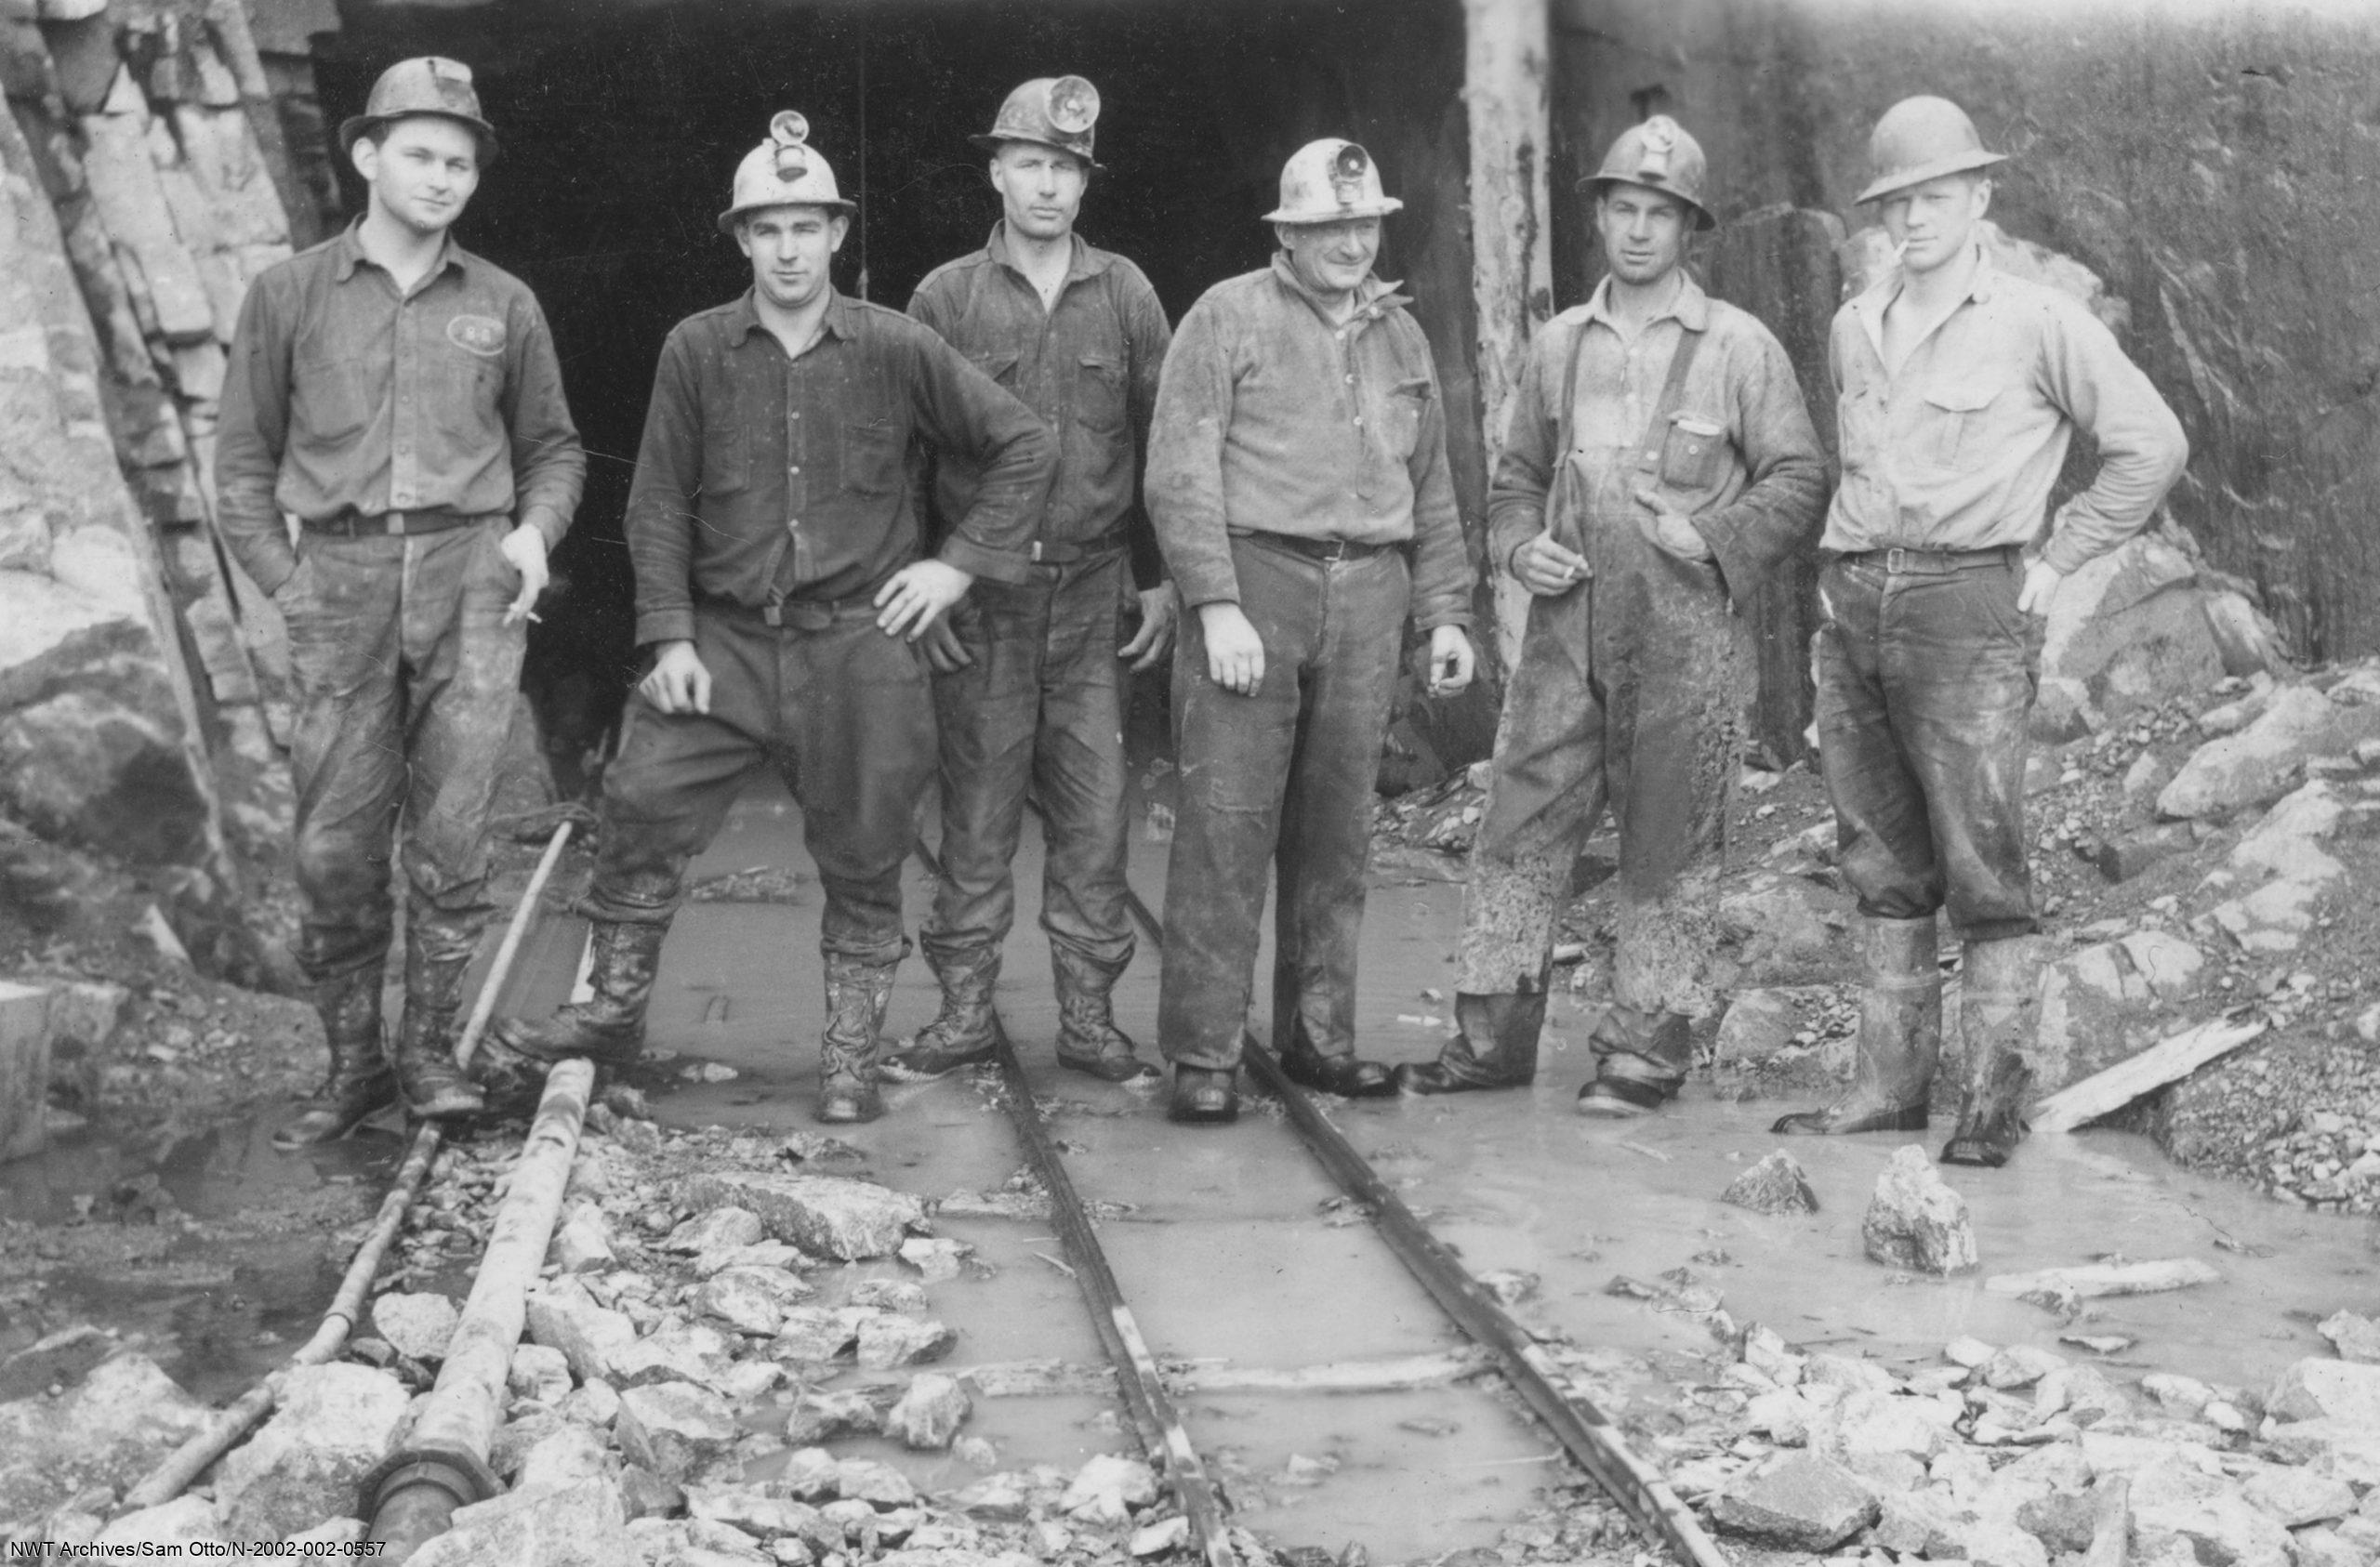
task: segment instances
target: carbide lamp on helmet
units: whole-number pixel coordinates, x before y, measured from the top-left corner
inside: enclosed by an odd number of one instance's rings
[[[807,205],[822,207],[848,215],[856,211],[855,204],[840,196],[834,174],[826,159],[807,145],[809,127],[805,116],[787,110],[771,119],[770,137],[743,157],[734,177],[730,205],[716,220],[721,233],[733,233],[737,218],[747,212],[777,205]]]
[[[2006,161],[2005,155],[1987,151],[1970,117],[1955,103],[1936,96],[1916,96],[1895,104],[1878,120],[1869,141],[1871,182],[1856,199],[1863,204],[1942,176],[1983,169]]]
[[[1698,231],[1715,228],[1716,217],[1706,203],[1708,162],[1699,141],[1668,115],[1655,115],[1623,132],[1611,146],[1597,171],[1580,181],[1578,189],[1600,193],[1611,183],[1634,184],[1675,196],[1692,209]]]
[[[355,142],[377,126],[415,115],[430,115],[454,120],[470,128],[478,138],[482,163],[494,161],[498,146],[492,125],[483,118],[469,65],[447,58],[431,56],[403,59],[387,69],[374,84],[364,113],[345,119],[338,129],[342,150],[351,153]]]
[[[1092,171],[1102,168],[1092,158],[1094,127],[1102,108],[1099,92],[1089,80],[1078,75],[1032,79],[1014,88],[1003,102],[990,133],[969,137],[971,143],[995,153],[1003,143],[1019,140],[1045,146],[1078,156]]]
[[[1404,203],[1384,194],[1377,165],[1362,146],[1335,137],[1308,143],[1288,160],[1280,175],[1280,205],[1263,217],[1268,223],[1316,224],[1382,217],[1400,211]]]

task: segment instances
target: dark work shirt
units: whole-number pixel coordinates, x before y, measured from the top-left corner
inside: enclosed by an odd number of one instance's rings
[[[313,522],[418,509],[509,516],[540,530],[549,549],[566,533],[583,489],[586,460],[566,404],[550,333],[531,290],[516,278],[452,243],[410,295],[401,295],[391,275],[365,257],[352,229],[267,270],[249,289],[235,333],[221,405],[216,460],[218,523],[229,547],[262,590],[273,592],[297,567],[281,513]]]
[[[694,601],[713,598],[757,609],[774,601],[836,601],[864,597],[920,555],[920,523],[907,471],[912,440],[978,465],[982,477],[972,502],[937,550],[939,560],[976,576],[1020,582],[1052,468],[1053,445],[1035,415],[924,325],[886,309],[835,295],[814,344],[795,360],[760,321],[750,294],[680,322],[663,347],[625,521],[637,583],[638,643],[692,639]]]
[[[1003,223],[996,225],[985,248],[939,267],[920,283],[909,305],[910,314],[924,322],[1035,412],[1058,442],[1058,467],[1038,533],[1039,542],[1080,545],[1125,524],[1140,586],[1154,586],[1162,579],[1162,564],[1139,498],[1140,466],[1170,332],[1155,289],[1132,262],[1072,238],[1072,261],[1054,305],[1045,309],[1037,288],[1012,263]],[[972,501],[981,475],[965,460],[936,454],[933,495],[942,517],[962,516]]]

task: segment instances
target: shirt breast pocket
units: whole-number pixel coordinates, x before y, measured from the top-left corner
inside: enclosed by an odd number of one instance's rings
[[[502,439],[502,423],[496,403],[504,369],[501,360],[453,349],[433,352],[429,412],[434,424],[458,444]]]
[[[901,480],[902,431],[888,419],[849,421],[842,428],[840,444],[843,488],[852,493],[874,497],[891,494],[898,488]]]
[[[350,362],[328,359],[302,359],[293,365],[290,401],[293,428],[313,442],[335,446],[356,439],[369,422],[371,408],[361,367]]]
[[[1923,391],[1915,448],[1923,460],[1941,468],[1960,467],[1970,462],[1980,449],[1990,409],[2002,394],[2002,386],[1990,381],[1965,379],[1939,382]]]
[[[1434,393],[1428,378],[1416,378],[1400,382],[1392,390],[1386,403],[1387,428],[1385,432],[1392,450],[1400,459],[1411,459],[1419,447],[1421,425]]]
[[[1673,415],[1662,443],[1658,474],[1663,485],[1691,491],[1708,489],[1720,480],[1729,447],[1726,428],[1715,422],[1682,412]]]
[[[997,384],[1007,389],[1014,391],[1020,355],[1012,351],[972,352],[966,356],[970,363]]]
[[[1087,354],[1079,357],[1074,402],[1077,418],[1087,428],[1105,435],[1122,431],[1126,416],[1123,364],[1112,357]]]

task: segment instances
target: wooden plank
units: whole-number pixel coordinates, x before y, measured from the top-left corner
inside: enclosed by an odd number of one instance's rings
[[[2227,1017],[2203,1022],[2056,1094],[2035,1106],[2027,1118],[2036,1133],[2064,1133],[2109,1114],[2147,1094],[2184,1077],[2261,1035],[2268,1026],[2262,1018],[2239,1021]]]
[[[2043,1293],[2060,1297],[2089,1298],[2162,1293],[2221,1281],[2222,1274],[2202,1260],[2186,1258],[2130,1263],[2104,1263],[2041,1271],[2031,1273],[1993,1276],[1985,1282],[1988,1294],[2023,1297]]]
[[[51,1054],[50,994],[46,988],[0,980],[0,1163],[41,1152],[46,1140],[46,1109]]]

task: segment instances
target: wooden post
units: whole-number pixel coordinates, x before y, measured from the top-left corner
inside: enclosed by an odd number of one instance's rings
[[[1469,178],[1474,293],[1478,336],[1477,370],[1485,448],[1492,466],[1519,382],[1529,336],[1552,315],[1548,181],[1551,34],[1548,0],[1464,0],[1466,26],[1465,98],[1471,157]],[[1520,586],[1490,561],[1502,667],[1516,666],[1527,599]]]
[[[50,993],[45,988],[0,980],[0,1163],[37,1152],[46,1145],[46,1110],[50,1064]]]

